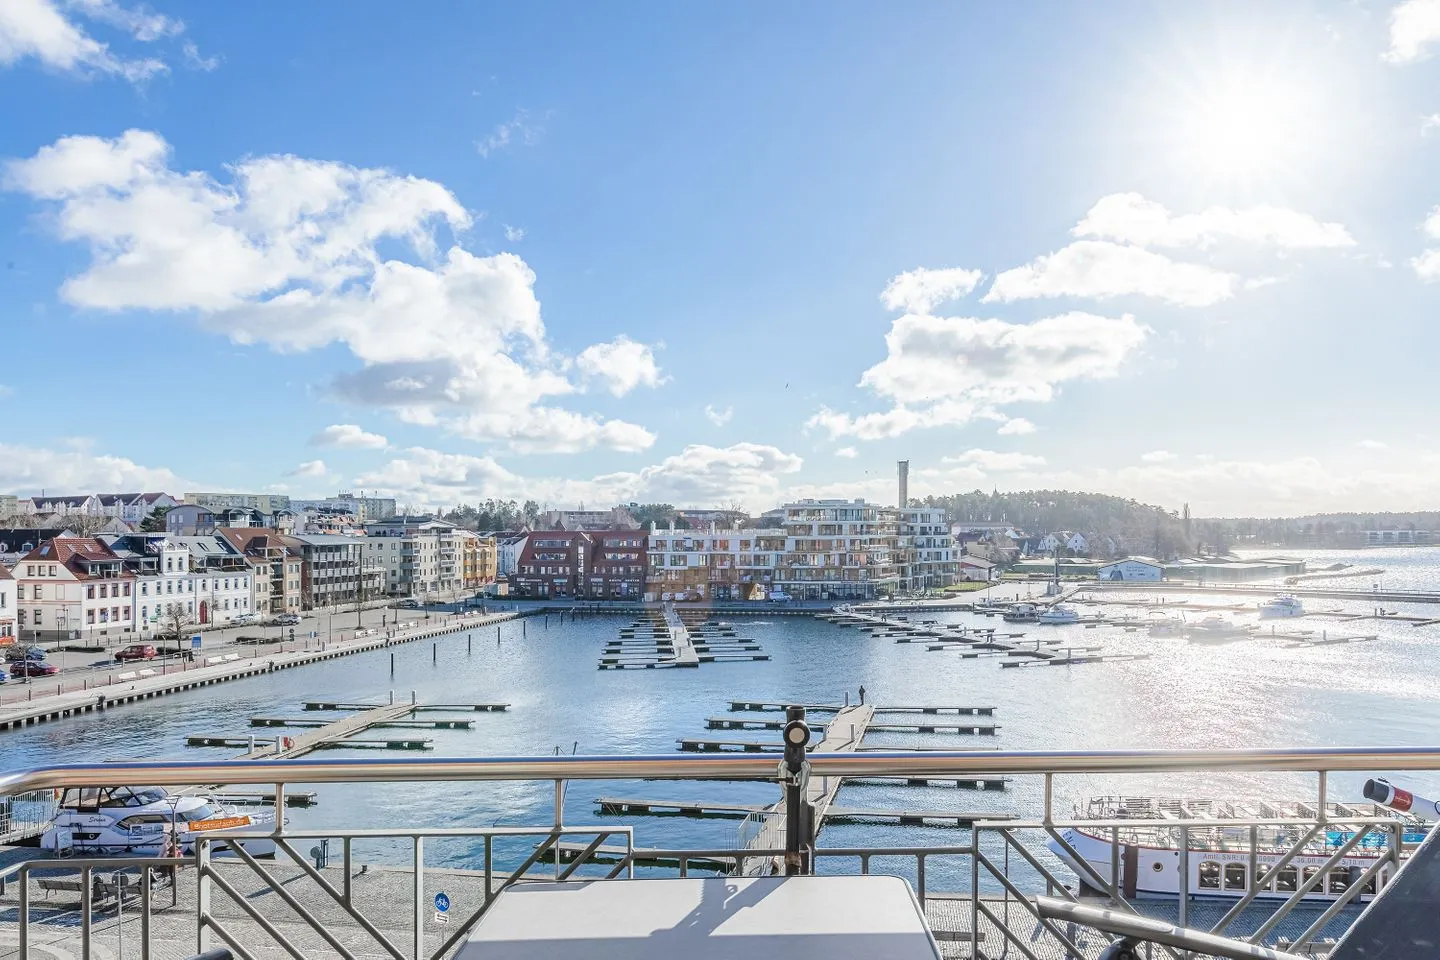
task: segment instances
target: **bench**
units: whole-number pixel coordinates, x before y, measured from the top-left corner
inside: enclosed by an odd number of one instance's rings
[[[118,681],[126,681],[135,680],[138,674],[134,671],[126,671],[116,675],[115,679]]]
[[[128,899],[139,895],[141,887],[140,878],[121,874],[117,881],[111,878],[97,875],[92,877],[91,886],[92,903],[98,905],[122,896]],[[35,882],[48,899],[50,893],[61,892],[74,893],[78,899],[83,894],[83,884],[79,878],[64,878],[40,877]]]

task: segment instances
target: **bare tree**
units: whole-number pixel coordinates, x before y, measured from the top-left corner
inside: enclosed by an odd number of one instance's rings
[[[158,620],[157,640],[168,641],[173,640],[176,654],[183,655],[186,650],[186,640],[191,634],[191,630],[197,623],[196,617],[181,603],[170,603],[162,611]]]

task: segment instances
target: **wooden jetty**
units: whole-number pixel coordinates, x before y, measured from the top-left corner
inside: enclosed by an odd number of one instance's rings
[[[476,721],[465,719],[449,719],[427,720],[398,718],[376,720],[367,725],[372,728],[456,729],[471,729]],[[321,718],[251,717],[249,722],[252,727],[324,728],[335,722]],[[405,713],[413,712],[406,704]]]
[[[942,714],[990,716],[995,712],[995,706],[936,706],[872,705],[873,714]],[[791,704],[772,701],[746,700],[731,700],[729,709],[733,712],[783,712],[791,706],[801,706],[809,713],[836,713],[849,708],[849,704]]]
[[[634,798],[600,797],[595,800],[599,814],[640,816],[708,818],[741,818],[767,809],[766,805],[731,804]],[[856,823],[879,822],[907,825],[968,826],[979,820],[1013,819],[1015,815],[964,811],[862,808],[847,808],[831,805],[826,816],[832,821]]]
[[[680,867],[680,860],[677,856],[651,848],[635,847],[628,851],[624,846],[603,844],[588,853],[587,862],[599,864],[615,864],[623,862],[628,858],[636,865],[675,868]],[[589,844],[567,841],[563,841],[552,845],[539,857],[539,862],[553,863],[557,855],[562,863],[572,862],[587,853]],[[693,857],[686,860],[688,870],[700,869],[726,873],[731,867],[731,861],[699,857]]]
[[[673,606],[668,606],[661,612],[647,611],[638,619],[620,630],[617,639],[605,642],[597,667],[604,670],[692,668],[702,664],[765,661],[770,659],[757,641],[736,636],[733,627],[719,625],[703,619],[707,614],[693,612],[677,613]]]
[[[433,742],[430,738],[392,738],[376,739],[351,737],[343,739],[322,741],[311,748],[316,750],[329,749],[377,749],[400,750],[431,750]]]
[[[476,704],[413,704],[411,708],[413,712],[503,712],[509,709],[510,703],[478,703]],[[307,701],[303,704],[304,711],[343,711],[348,712],[374,709],[392,704]]]
[[[211,792],[206,795],[220,804],[243,806],[275,806],[275,793],[271,791],[245,791],[227,787],[224,792]],[[301,808],[315,805],[319,799],[315,791],[288,791],[284,792],[284,802],[287,807]]]
[[[699,818],[741,818],[766,808],[764,804],[727,804],[719,803],[608,797],[597,797],[595,801],[598,814],[615,815],[680,816]]]
[[[811,748],[812,752],[850,752],[859,748],[876,709],[872,704],[843,707],[827,726],[822,740]],[[843,781],[841,777],[810,778],[805,787],[806,800],[814,809],[814,832],[818,836]],[[782,799],[767,811],[758,829],[747,846],[753,849],[773,849],[783,846],[782,834],[786,816],[786,805],[782,794]],[[758,860],[746,862],[744,869],[746,875],[763,875],[772,872],[774,863]]]

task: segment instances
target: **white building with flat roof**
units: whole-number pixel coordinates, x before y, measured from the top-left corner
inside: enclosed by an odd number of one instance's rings
[[[786,555],[776,578],[776,586],[791,597],[804,600],[867,600],[894,595],[900,588],[898,560],[900,517],[897,509],[869,503],[863,500],[805,500],[785,504],[782,528],[786,535]]]

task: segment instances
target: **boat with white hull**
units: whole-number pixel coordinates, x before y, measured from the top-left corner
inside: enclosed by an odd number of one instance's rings
[[[1305,612],[1303,604],[1300,600],[1292,595],[1280,595],[1258,605],[1259,616],[1266,619],[1279,618],[1286,618],[1303,616]]]
[[[1188,625],[1185,632],[1190,643],[1220,643],[1232,641],[1247,636],[1253,631],[1253,627],[1237,624],[1215,614]]]
[[[1057,603],[1038,615],[1036,619],[1037,624],[1056,625],[1074,624],[1080,621],[1080,614],[1076,609],[1067,605]]]
[[[203,795],[173,794],[160,787],[69,788],[60,795],[53,823],[38,840],[41,848],[65,854],[101,856],[160,856],[177,846],[182,856],[193,853],[197,838],[209,831],[228,830],[267,831],[273,827],[277,813],[268,809],[242,809],[220,806]],[[253,856],[273,856],[274,842],[264,837],[243,840],[244,849]],[[226,841],[216,841],[215,851],[224,853]]]
[[[1084,801],[1076,820],[1177,819],[1214,821],[1214,825],[1188,827],[1188,890],[1193,897],[1228,899],[1243,898],[1285,855],[1309,827],[1304,824],[1255,826],[1255,848],[1252,861],[1250,824],[1226,825],[1225,820],[1315,820],[1315,805],[1230,802],[1123,797],[1107,797]],[[1344,818],[1394,818],[1394,827],[1373,827],[1303,899],[1310,901],[1332,901],[1342,896],[1375,862],[1389,859],[1397,833],[1403,833],[1402,856],[1408,853],[1403,845],[1423,841],[1426,826],[1413,818],[1402,818],[1376,804],[1337,804],[1329,804],[1329,815],[1338,820],[1334,828],[1321,831],[1255,895],[1260,899],[1285,899],[1315,875],[1336,851],[1353,837],[1355,828],[1344,823]],[[1177,829],[1158,822],[1118,827],[1118,887],[1126,899],[1178,897],[1180,893],[1180,854]],[[1112,868],[1112,826],[1089,828],[1082,825],[1060,829],[1059,834],[1098,878],[1108,883]],[[1395,866],[1387,862],[1355,899],[1369,900],[1394,876]],[[1094,888],[1069,851],[1052,838],[1049,849],[1076,873],[1085,889]]]

